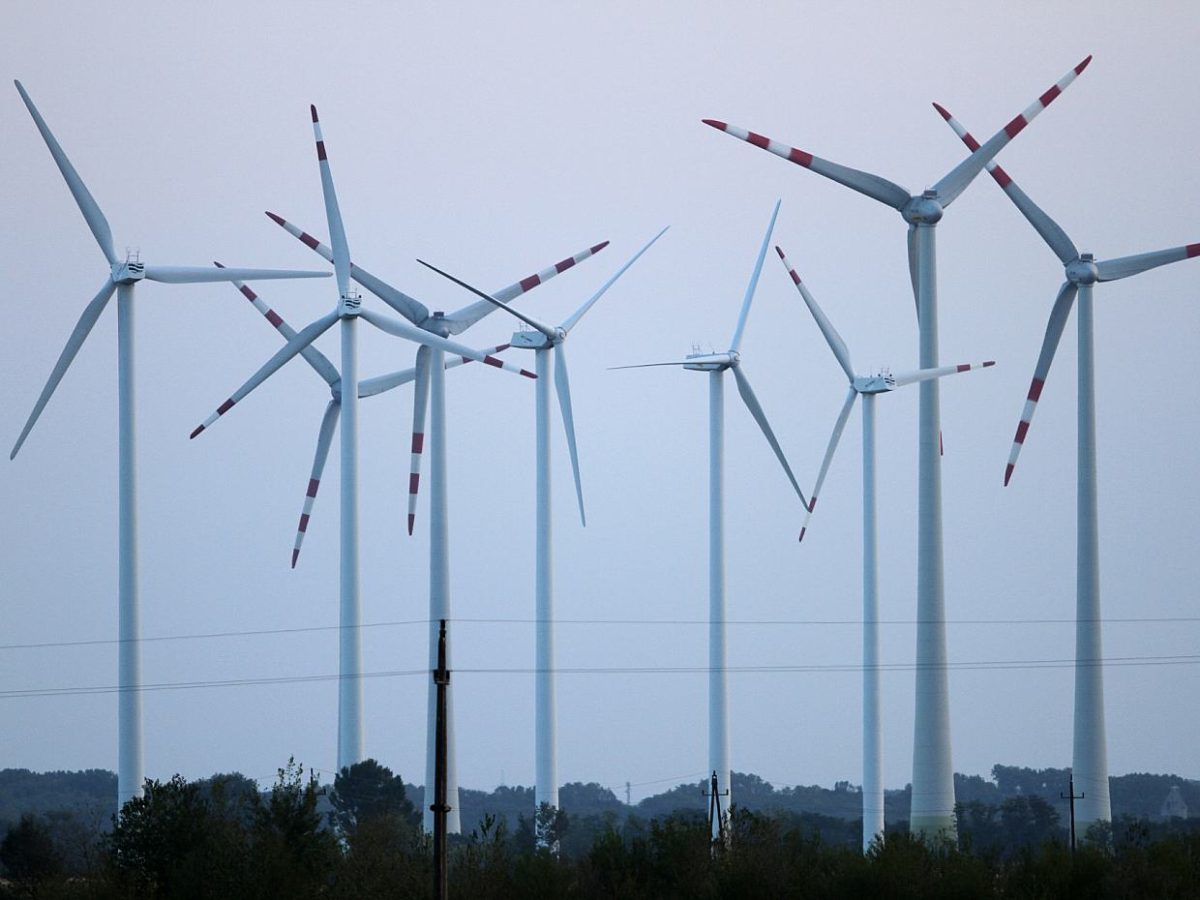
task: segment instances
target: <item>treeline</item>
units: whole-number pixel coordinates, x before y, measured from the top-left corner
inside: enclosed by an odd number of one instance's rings
[[[1200,891],[1200,819],[1176,820],[1158,824],[1127,818],[1093,833],[1073,857],[1055,809],[1039,795],[1007,797],[997,807],[975,800],[959,807],[960,847],[922,841],[892,830],[864,856],[858,844],[858,823],[814,814],[733,810],[728,848],[711,844],[707,819],[696,810],[649,818],[613,810],[584,817],[544,810],[533,819],[519,814],[516,829],[486,813],[467,835],[454,837],[450,846],[450,896],[457,898],[716,898],[880,896],[898,898],[1196,897]],[[147,783],[144,796],[126,803],[108,832],[93,832],[84,847],[73,847],[45,815],[24,814],[0,841],[0,897],[132,898],[410,898],[428,898],[432,879],[432,847],[401,779],[372,760],[341,771],[330,788],[323,788],[291,761],[266,793],[241,775]]]

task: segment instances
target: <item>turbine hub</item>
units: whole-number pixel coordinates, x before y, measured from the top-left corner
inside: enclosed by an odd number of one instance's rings
[[[895,390],[895,378],[888,372],[881,372],[875,375],[865,376],[858,376],[853,379],[852,386],[859,394],[878,394]]]
[[[133,284],[144,279],[144,272],[145,264],[139,260],[128,259],[123,262],[112,265],[112,280],[115,284],[123,285]]]
[[[1066,266],[1065,273],[1068,280],[1077,285],[1089,285],[1098,282],[1098,269],[1095,263],[1093,253],[1082,253],[1079,258],[1071,262]]]
[[[919,224],[934,225],[942,218],[943,208],[935,191],[927,188],[920,197],[914,197],[907,203],[902,211],[902,217],[910,224]]]
[[[430,317],[423,322],[420,327],[429,332],[444,338],[448,338],[450,334],[449,326],[445,319],[445,312],[440,310],[432,313]]]

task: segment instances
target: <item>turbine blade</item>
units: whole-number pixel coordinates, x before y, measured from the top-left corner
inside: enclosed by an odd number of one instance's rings
[[[564,259],[545,269],[491,293],[490,297],[505,304],[599,252],[609,245],[607,240]],[[494,304],[486,300],[480,300],[445,317],[451,334],[459,334],[496,309]]]
[[[91,301],[87,304],[70,335],[10,454],[10,459],[14,459],[75,356],[116,289],[116,284],[109,279]]]
[[[740,345],[752,301],[761,272],[782,200],[777,200],[758,254],[749,284],[748,284],[730,348],[730,352],[736,352]]]
[[[583,316],[594,304],[640,256],[654,244],[666,231],[670,226],[665,227],[640,249],[628,260],[586,301],[569,317],[560,326],[565,333],[569,333]]]
[[[671,366],[684,366],[692,364],[716,364],[727,365],[731,363],[731,356],[727,353],[721,353],[690,357],[683,360],[607,367],[611,370]]]
[[[415,367],[359,381],[359,391],[358,396],[362,398],[374,396],[411,382],[415,381],[417,369]],[[455,357],[444,357],[444,369],[450,370],[475,361],[466,357],[453,356]],[[490,356],[508,349],[510,344],[501,344],[481,351]]]
[[[1021,132],[1032,120],[1066,89],[1092,60],[1090,55],[1071,70],[1029,106],[941,179],[933,188],[943,207],[948,207],[1001,149]]]
[[[807,507],[808,504],[777,439],[747,378],[740,365],[732,367],[740,394],[745,404],[753,416],[781,464],[786,474],[802,503]]]
[[[419,263],[481,298],[485,301],[507,311],[516,318],[552,339],[556,336],[553,328],[522,312],[512,308],[475,287],[435,266],[418,258]]]
[[[192,283],[205,283],[313,278],[326,278],[331,273],[318,271],[241,268],[222,268],[146,265],[144,269],[145,278],[152,281],[175,284]]]
[[[799,538],[801,542],[804,537],[834,455],[854,404],[858,396],[858,392],[851,386],[835,423],[813,490]]]
[[[558,398],[570,456],[581,521],[582,526],[586,527],[586,519],[581,482],[570,392],[569,377],[564,345],[560,343],[554,347],[555,357],[555,385]]]
[[[1099,274],[1098,280],[1104,282],[1122,279],[1157,267],[1191,258],[1200,254],[1200,243],[1186,245],[1164,250],[1102,261],[1096,263]]]
[[[848,348],[840,335],[802,282],[800,277],[788,260],[780,247],[776,246],[776,250],[779,256],[826,340],[835,357],[850,381],[853,381],[855,377]]]
[[[980,363],[974,363],[944,366],[935,368],[924,369],[895,374],[893,378],[895,387],[901,387],[909,384],[921,382],[946,376],[994,366],[996,362],[991,360]]]
[[[336,193],[322,135],[317,111],[315,105],[310,106],[324,201],[332,247],[332,254],[340,297],[345,297],[349,294],[350,260],[348,246]]]
[[[920,307],[918,281],[918,270],[916,224],[910,224],[907,233],[908,265],[918,324],[920,319]]]
[[[414,396],[407,526],[409,536],[413,534],[423,451],[425,422],[430,380],[431,352],[427,346],[418,348],[415,367],[416,377]]]
[[[1057,296],[1049,318],[1042,347],[1035,367],[1035,371],[1010,453],[1003,484],[1008,485],[1027,434],[1048,373],[1077,292],[1077,285],[1065,281]]]
[[[339,318],[336,310],[319,319],[302,330],[270,359],[246,382],[240,387],[211,415],[191,433],[190,438],[194,438],[205,430],[291,359],[334,324]]]
[[[114,251],[111,228],[105,216],[63,150],[20,81],[13,81],[60,171],[88,226],[110,265],[116,265],[119,261]]]
[[[340,415],[340,401],[331,399],[325,409],[319,431],[318,440],[312,468],[292,553],[291,568],[295,569],[306,532],[324,468],[330,448],[335,427]]]
[[[900,211],[909,202],[912,196],[908,190],[882,177],[840,165],[750,131],[718,120],[704,119],[703,123],[770,152]]]
[[[351,277],[367,290],[378,297],[407,319],[418,326],[429,318],[429,311],[424,305],[351,262],[350,267]],[[303,230],[274,213],[267,211],[266,215],[286,231],[328,261],[333,262],[333,253],[331,248]]]
[[[987,163],[985,168],[1064,265],[1079,257],[1079,252],[1069,237],[1059,225],[1034,203],[1000,166],[993,161]],[[978,141],[941,105],[934,103],[934,107],[969,149],[973,152],[980,148]]]
[[[530,378],[536,378],[535,374],[499,359],[466,346],[415,327],[410,324],[384,316],[364,308],[358,316],[386,333],[481,362],[494,367]]]
[[[297,333],[277,312],[270,307],[245,283],[234,279],[233,284],[264,318],[289,342]],[[310,345],[301,351],[301,355],[327,383],[332,387],[340,381],[340,374],[329,359],[315,347]],[[214,265],[223,269],[222,264],[214,261]]]

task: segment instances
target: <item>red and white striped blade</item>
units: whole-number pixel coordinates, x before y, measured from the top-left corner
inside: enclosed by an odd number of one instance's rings
[[[417,369],[415,367],[359,381],[359,398],[365,398],[374,396],[411,382],[415,381]],[[444,370],[451,370],[476,360],[466,357],[444,357]],[[479,351],[490,355],[497,354],[509,349],[510,345],[506,343]]]
[[[422,460],[426,414],[429,393],[431,354],[430,348],[422,346],[418,349],[415,368],[416,374],[414,396],[407,525],[409,536],[413,534]]]
[[[805,519],[798,540],[803,541],[810,520],[820,494],[834,455],[854,404],[858,396],[858,392],[851,386],[846,397],[834,426],[807,509]]]
[[[335,309],[301,331],[280,350],[223,403],[200,425],[192,431],[190,437],[194,438],[204,431],[230,410],[235,405],[303,349],[338,321],[338,313]]]
[[[939,181],[933,188],[943,207],[948,207],[995,155],[1024,129],[1033,119],[1062,93],[1089,64],[1092,59],[1090,55],[1060,79],[1024,110]]]
[[[429,318],[429,311],[422,303],[395,288],[351,262],[350,267],[350,276],[367,290],[374,294],[414,324],[420,324]],[[331,248],[294,224],[269,211],[265,214],[286,231],[328,261],[333,262],[333,253]]]
[[[265,303],[259,295],[244,282],[239,280],[233,280],[232,283],[238,290],[271,325],[288,341],[296,337],[297,333],[277,312]],[[300,351],[301,355],[332,388],[340,381],[340,374],[330,360],[316,348],[310,345]],[[222,269],[226,266],[214,260],[214,266]]]
[[[995,360],[991,360],[983,362],[952,365],[910,371],[896,374],[893,376],[896,387],[900,387],[908,384],[917,383],[946,376],[994,366]]]
[[[1014,471],[1017,460],[1024,443],[1058,345],[1077,293],[1077,285],[1065,281],[1058,294],[1049,318],[1043,343],[1010,454],[1005,473],[1004,484],[1008,485]]]
[[[324,200],[331,239],[333,259],[340,297],[348,296],[350,273],[350,256],[342,219],[321,130],[317,111],[315,105],[310,106]]]
[[[604,241],[562,260],[549,267],[493,292],[489,296],[502,303],[506,303],[544,283],[604,249],[610,242]],[[496,309],[495,305],[487,300],[481,300],[444,317],[451,334],[459,334]]]
[[[780,247],[776,246],[777,253],[831,349],[840,366],[852,382],[855,377],[848,348],[842,338],[803,283],[798,273],[788,260]]]
[[[34,426],[52,395],[116,289],[116,284],[108,277],[100,290],[86,306],[70,335],[10,454],[10,459],[14,459]]]
[[[523,312],[511,307],[497,299],[490,296],[480,289],[424,260],[418,259],[418,263],[465,289],[493,306],[504,310],[552,340],[556,337],[554,328]]]
[[[329,452],[334,431],[340,415],[340,402],[332,399],[326,406],[320,426],[316,451],[292,553],[291,568],[296,567],[302,544],[308,527],[323,471]]]
[[[1079,257],[1079,252],[1065,231],[1024,193],[1003,168],[993,161],[986,164],[986,169],[996,182],[1005,192],[1064,265]],[[933,103],[934,107],[952,129],[972,152],[979,150],[980,144],[950,112],[938,103]]]
[[[743,401],[760,428],[784,470],[787,477],[803,505],[808,506],[808,501],[804,496],[790,465],[744,372],[741,365],[733,366],[733,371],[739,392]]]
[[[840,165],[754,132],[715,119],[703,119],[703,123],[753,145],[761,148],[898,210],[902,209],[913,197],[908,190],[882,177]]]
[[[116,265],[119,261],[115,253],[110,225],[93,197],[19,80],[13,82],[33,119],[88,226],[110,265]]]
[[[449,340],[431,332],[420,329],[406,322],[395,320],[365,308],[360,310],[359,317],[384,332],[399,337],[427,346],[433,347],[458,356],[465,356],[494,367],[530,378],[536,378],[536,374],[514,365],[475,350],[460,343]]]
[[[1097,262],[1098,280],[1104,282],[1122,279],[1157,267],[1195,257],[1200,254],[1200,243],[1196,243],[1158,251]]]

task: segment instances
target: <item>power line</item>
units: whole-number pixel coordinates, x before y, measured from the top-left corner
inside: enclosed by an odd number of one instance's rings
[[[129,641],[145,644],[165,642],[330,632],[342,630],[344,626],[326,625],[210,632],[201,632],[143,637]],[[683,626],[709,626],[708,619],[673,619],[560,618],[555,620],[556,625]],[[809,627],[820,626],[859,627],[864,624],[862,619],[728,619],[726,625],[771,627],[788,626]],[[1011,618],[1007,619],[944,619],[946,625],[985,626],[1026,625],[1071,625],[1092,620],[1069,618]],[[0,644],[0,651],[115,645],[126,642],[120,639],[81,639],[77,640]],[[1106,625],[1131,624],[1184,624],[1200,622],[1197,616],[1141,617],[1105,618],[1099,620]],[[461,624],[510,624],[517,625],[540,624],[541,620],[534,618],[461,618],[448,621]],[[361,630],[393,627],[428,626],[429,619],[410,619],[365,623],[355,627]],[[915,626],[922,623],[920,619],[880,619],[875,624],[889,626]]]
[[[342,677],[336,674],[309,675],[151,683],[132,689],[147,693],[172,690],[312,683],[337,681]],[[557,667],[548,671],[562,675],[677,675],[708,674],[714,670],[707,666],[604,666],[600,667]],[[1072,659],[961,661],[944,664],[945,669],[963,671],[1026,670],[1073,668],[1077,663]],[[862,664],[829,664],[728,666],[723,670],[731,674],[814,674],[863,672]],[[120,693],[122,688],[111,685],[97,686],[0,690],[0,699]],[[1114,657],[1090,664],[1108,668],[1189,665],[1200,663],[1200,655]],[[455,675],[533,675],[545,670],[532,667],[488,667],[484,668],[455,668]],[[361,675],[363,679],[426,676],[430,673],[426,669],[370,671]],[[879,664],[879,671],[908,672],[922,668],[915,663]]]

